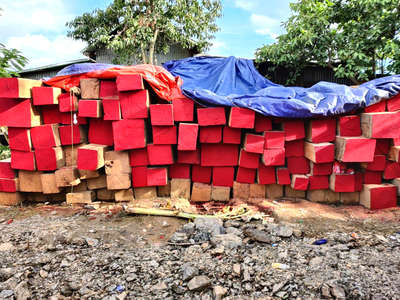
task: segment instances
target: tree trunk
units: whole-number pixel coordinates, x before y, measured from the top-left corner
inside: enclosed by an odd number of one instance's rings
[[[145,50],[143,45],[142,43],[141,48],[142,62],[143,64],[147,64],[147,59]]]
[[[153,39],[151,40],[149,48],[149,64],[153,64],[154,62],[154,58],[155,46],[157,39],[159,31],[157,28],[154,33]]]

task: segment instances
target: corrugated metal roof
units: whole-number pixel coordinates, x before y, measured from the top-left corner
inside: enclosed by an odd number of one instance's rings
[[[35,72],[39,72],[57,68],[58,69],[65,66],[78,63],[93,62],[93,63],[96,62],[96,61],[90,58],[81,58],[83,59],[79,59],[52,64],[40,67],[26,69],[19,72],[21,75],[23,74]]]

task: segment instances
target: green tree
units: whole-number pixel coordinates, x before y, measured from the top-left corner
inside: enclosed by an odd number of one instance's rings
[[[23,56],[19,50],[15,49],[9,49],[4,46],[1,42],[0,44],[0,77],[4,77],[19,76],[18,72],[21,71],[28,61],[28,59]],[[2,10],[0,7],[0,17]]]
[[[90,13],[86,13],[67,23],[67,27],[71,28],[67,35],[73,38],[88,42],[85,52],[89,53],[103,47],[113,50],[117,55],[115,63],[130,63],[132,58],[140,60],[144,63],[154,63],[154,56],[155,52],[168,53],[171,43],[178,43],[187,49],[195,48],[201,51],[210,46],[209,40],[213,38],[213,33],[217,31],[216,19],[221,15],[221,0],[114,0],[112,4],[104,10],[97,9]]]
[[[299,0],[291,5],[292,16],[283,24],[286,32],[279,36],[276,43],[259,48],[256,52],[256,58],[258,62],[271,61],[274,65],[289,68],[291,72],[290,82],[294,81],[304,67],[311,62],[333,69],[337,78],[349,78],[356,84],[363,81],[375,78],[378,74],[395,73],[400,73],[400,0]]]

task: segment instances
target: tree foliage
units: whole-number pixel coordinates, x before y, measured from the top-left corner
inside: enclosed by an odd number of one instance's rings
[[[271,45],[265,45],[256,51],[257,62],[270,61],[276,65],[286,67],[291,70],[291,82],[295,79],[306,65],[311,62],[333,69],[337,78],[350,78],[356,83],[374,78],[379,74],[392,73],[400,73],[400,0],[298,0],[298,2],[290,4],[293,15],[283,24],[286,32],[278,37],[277,42]]]
[[[213,38],[213,33],[217,31],[216,19],[221,15],[221,0],[114,0],[112,4],[104,10],[97,9],[90,13],[86,13],[67,23],[70,29],[68,36],[88,42],[87,52],[91,52],[103,47],[113,50],[117,55],[115,63],[130,63],[132,58],[140,60],[144,63],[154,63],[154,53],[168,53],[171,43],[177,43],[187,49],[196,48],[201,51],[210,46],[209,40]]]
[[[11,49],[6,48],[5,45],[0,43],[0,77],[4,77],[19,76],[18,72],[21,71],[28,61],[28,59],[23,56],[19,50],[11,48]],[[2,10],[0,7],[0,17]]]

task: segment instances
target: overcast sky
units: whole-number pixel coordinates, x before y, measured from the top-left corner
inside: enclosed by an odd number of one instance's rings
[[[25,56],[29,58],[29,68],[67,61],[84,57],[81,52],[85,45],[83,42],[72,40],[66,37],[67,28],[64,23],[83,13],[91,11],[96,8],[105,8],[112,0],[1,0],[0,6],[3,10],[0,20],[0,42],[7,46],[21,50]],[[231,55],[247,58],[253,58],[255,50],[265,44],[273,42],[275,37],[282,32],[281,23],[287,19],[290,13],[289,6],[290,0],[223,0],[223,16],[217,21],[221,31],[218,32],[211,48],[208,52],[209,54],[226,56]]]

